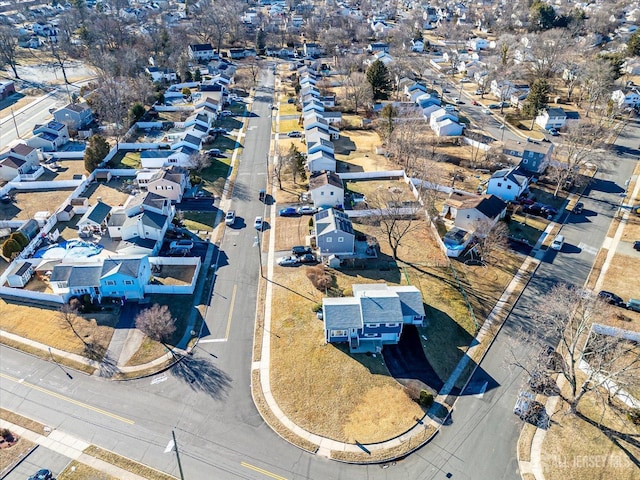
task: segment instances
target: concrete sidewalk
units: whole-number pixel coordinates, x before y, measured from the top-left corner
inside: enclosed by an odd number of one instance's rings
[[[40,447],[48,449],[78,462],[89,466],[94,469],[113,477],[124,480],[145,480],[145,478],[130,472],[119,467],[84,453],[84,450],[91,445],[71,435],[58,430],[54,430],[47,436],[42,435],[26,429],[18,425],[0,419],[0,428],[7,428],[13,433],[19,437],[34,443]]]

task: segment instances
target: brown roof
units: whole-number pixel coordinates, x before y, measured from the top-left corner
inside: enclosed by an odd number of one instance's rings
[[[28,155],[33,151],[36,149],[26,144],[21,143],[16,145],[10,150],[13,152],[19,155],[24,156]]]
[[[16,169],[27,163],[23,160],[15,157],[10,156],[2,160],[0,160],[0,165]]]
[[[311,177],[309,181],[309,188],[310,190],[318,188],[325,185],[331,185],[341,189],[344,188],[341,180],[339,176],[334,172],[323,172]]]

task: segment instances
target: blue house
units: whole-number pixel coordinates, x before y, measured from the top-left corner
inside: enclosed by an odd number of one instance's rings
[[[425,318],[424,307],[420,291],[415,286],[389,286],[385,284],[356,284],[352,286],[354,297],[324,298],[322,307],[325,341],[329,343],[348,343],[351,353],[380,352],[384,344],[398,344],[404,324],[422,324]]]

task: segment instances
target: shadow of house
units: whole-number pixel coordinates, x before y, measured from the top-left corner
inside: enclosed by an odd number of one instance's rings
[[[350,138],[341,134],[339,138],[333,141],[335,154],[348,155],[356,150],[356,145]]]

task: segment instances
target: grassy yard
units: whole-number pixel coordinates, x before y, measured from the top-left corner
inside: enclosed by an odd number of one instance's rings
[[[59,480],[84,480],[88,479],[113,480],[118,480],[118,478],[107,474],[93,468],[87,465],[74,460],[56,477]]]
[[[212,195],[221,196],[223,191],[226,180],[230,172],[230,168],[231,159],[229,155],[225,158],[213,158],[210,166],[203,170],[199,175],[203,180],[202,188]]]
[[[73,323],[78,336],[61,320],[57,310],[52,310],[36,307],[21,305],[0,299],[0,309],[3,313],[0,317],[0,329],[4,330],[64,351],[81,355],[85,353],[85,342],[94,345],[97,351],[105,351],[109,344],[118,317],[116,312],[83,314],[74,318]]]
[[[216,212],[185,211],[181,213],[183,218],[182,222],[186,228],[192,231],[212,231],[215,225]]]
[[[140,153],[141,152],[119,150],[110,162],[115,169],[137,169],[141,168]]]
[[[292,131],[301,131],[302,127],[299,123],[297,118],[293,119],[289,119],[283,120],[281,119],[279,123],[279,132],[282,134],[286,134]]]

